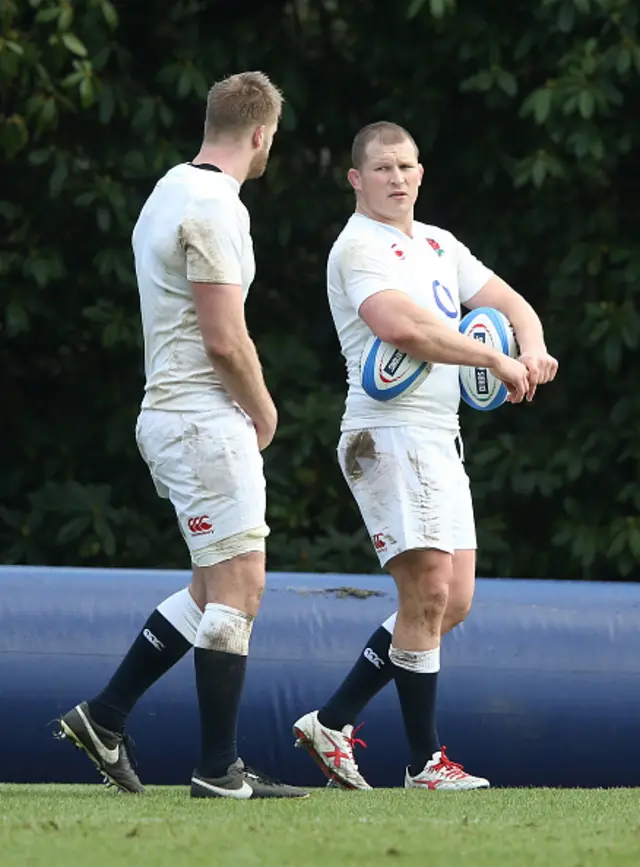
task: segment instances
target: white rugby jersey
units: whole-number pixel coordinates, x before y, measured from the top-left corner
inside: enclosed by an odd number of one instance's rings
[[[380,426],[416,425],[457,431],[460,394],[457,365],[435,364],[425,381],[412,393],[387,402],[377,401],[366,394],[362,387],[360,370],[361,354],[371,331],[358,314],[359,307],[366,299],[383,290],[393,289],[406,293],[417,304],[436,314],[447,327],[457,331],[460,319],[460,305],[477,293],[494,273],[484,265],[448,231],[414,221],[411,238],[396,228],[355,212],[351,217],[331,249],[327,267],[328,300],[347,368],[348,393],[341,429],[345,431]]]
[[[142,407],[175,411],[208,410],[235,406],[219,379],[206,354],[188,281],[241,285],[245,299],[255,275],[255,264],[248,211],[239,198],[240,185],[236,179],[225,173],[196,167],[186,163],[172,168],[157,184],[144,206],[133,231],[132,239],[142,318],[146,383]]]

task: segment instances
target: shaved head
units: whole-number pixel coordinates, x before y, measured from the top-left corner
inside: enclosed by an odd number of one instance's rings
[[[413,146],[417,159],[419,155],[417,144],[409,132],[401,126],[392,122],[380,121],[365,126],[355,136],[352,147],[352,166],[357,169],[361,169],[367,158],[367,149],[370,144],[375,141],[385,145],[395,145],[407,141]]]

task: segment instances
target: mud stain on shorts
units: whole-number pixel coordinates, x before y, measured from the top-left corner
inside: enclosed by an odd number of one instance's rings
[[[353,434],[349,439],[345,453],[345,467],[348,478],[352,481],[355,482],[361,479],[364,473],[363,462],[368,460],[371,461],[376,461],[378,455],[373,437],[369,430],[363,430]]]
[[[441,530],[441,517],[438,509],[437,500],[431,495],[436,492],[432,489],[425,465],[417,451],[407,452],[407,458],[415,474],[417,485],[409,489],[409,500],[420,525],[422,533],[428,538],[439,537]]]
[[[201,492],[210,497],[222,497],[237,500],[242,488],[239,476],[242,466],[242,457],[238,454],[234,443],[227,439],[215,437],[195,423],[190,423],[185,428],[183,435],[183,443],[185,463],[185,472],[189,471]]]
[[[418,455],[414,452],[408,452],[408,459],[410,464],[415,472],[417,477],[420,478],[421,476],[421,464]]]

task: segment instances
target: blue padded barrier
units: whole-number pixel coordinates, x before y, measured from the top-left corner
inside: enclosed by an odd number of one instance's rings
[[[472,615],[443,642],[439,728],[450,755],[473,772],[490,777],[494,785],[531,786],[640,786],[640,585],[480,579]],[[47,722],[103,686],[154,606],[189,580],[187,572],[0,567],[0,780],[20,782],[95,782],[98,778],[86,759],[67,745],[55,742]],[[297,784],[322,784],[323,778],[306,754],[294,749],[290,725],[302,713],[319,706],[347,671],[369,635],[396,607],[392,581],[384,576],[272,574],[254,630],[240,726],[240,747],[244,760],[277,777]],[[130,730],[136,743],[140,774],[146,783],[186,784],[197,756],[199,735],[192,664],[190,654],[143,698],[132,715]],[[400,786],[407,753],[395,689],[392,683],[366,708],[361,734],[369,746],[357,753],[362,771],[374,786]]]

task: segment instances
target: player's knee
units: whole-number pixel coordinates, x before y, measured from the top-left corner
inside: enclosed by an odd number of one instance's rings
[[[435,617],[442,618],[447,608],[449,592],[447,581],[431,581],[426,583],[421,589],[421,602],[427,617]]]
[[[207,603],[204,613],[195,638],[195,647],[242,656],[248,656],[250,639],[254,620],[254,616],[246,612],[227,605],[216,603]]]
[[[469,614],[472,605],[471,600],[453,600],[450,595],[444,617],[444,627],[443,631],[447,631],[452,629],[463,622]]]
[[[263,525],[221,540],[214,541],[192,554],[195,570],[200,573],[207,601],[224,602],[247,612],[254,617],[257,613],[264,590],[265,582],[264,556],[265,550],[265,538],[269,531],[267,527]]]
[[[441,620],[447,608],[449,592],[448,583],[444,578],[437,578],[432,575],[423,575],[404,587],[404,591],[400,596],[400,607],[405,618],[409,617],[413,620],[424,622],[437,621]]]
[[[260,572],[256,571],[251,572],[245,576],[243,583],[243,587],[247,610],[257,612],[261,602],[265,587],[265,572],[261,570]]]

